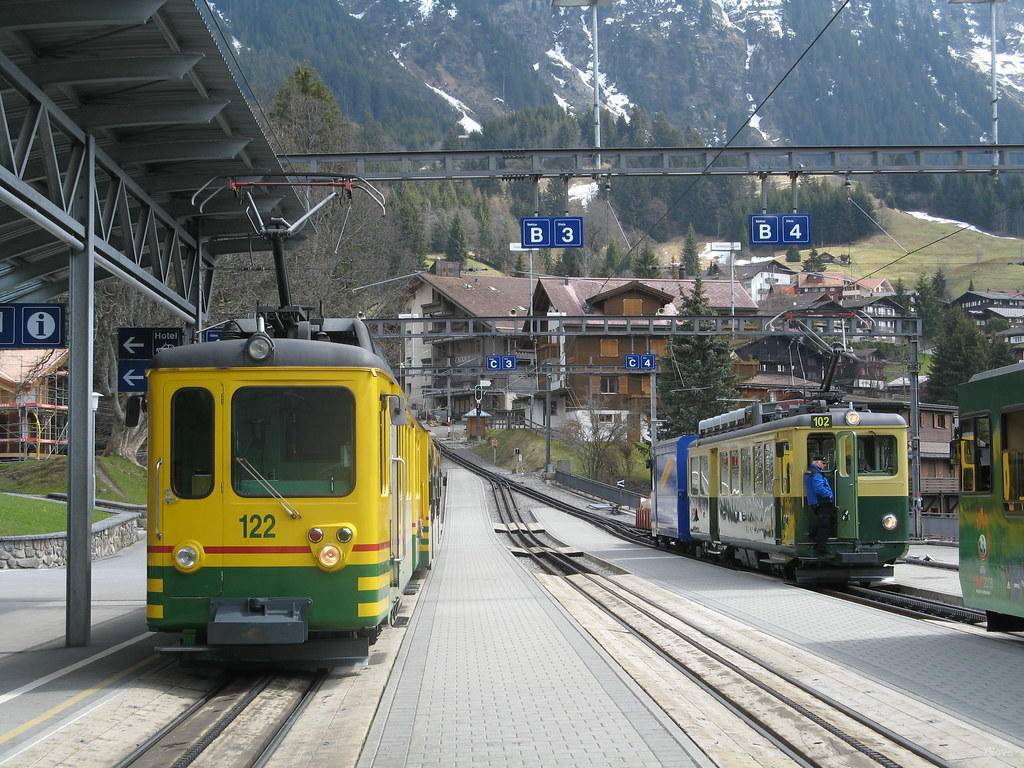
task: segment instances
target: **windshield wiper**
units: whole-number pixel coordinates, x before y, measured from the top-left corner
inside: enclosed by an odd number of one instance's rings
[[[284,510],[293,520],[302,518],[299,513],[271,484],[267,479],[254,468],[248,460],[240,456],[235,460],[270,496],[276,499]]]

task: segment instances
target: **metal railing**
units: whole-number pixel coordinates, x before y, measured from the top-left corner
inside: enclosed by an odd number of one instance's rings
[[[580,491],[586,494],[609,501],[615,504],[633,509],[639,509],[641,498],[640,494],[559,470],[555,471],[555,482],[567,488]]]

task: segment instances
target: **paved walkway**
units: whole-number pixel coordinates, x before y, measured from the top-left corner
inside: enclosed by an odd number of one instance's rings
[[[492,531],[483,482],[462,469],[449,470],[448,506],[442,551],[420,602],[360,760],[359,766],[587,766],[686,766],[703,764],[698,750],[652,701],[574,623],[522,565],[514,560]]]
[[[537,508],[537,516],[553,536],[737,620],[861,672],[874,679],[1024,745],[1024,644],[995,635],[988,636],[892,614],[797,588],[770,577],[731,570],[621,541],[582,521],[549,508]]]

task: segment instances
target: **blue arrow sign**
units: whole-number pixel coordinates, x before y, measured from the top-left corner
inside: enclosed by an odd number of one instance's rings
[[[118,393],[142,393],[146,391],[146,372],[152,363],[148,360],[118,360]]]

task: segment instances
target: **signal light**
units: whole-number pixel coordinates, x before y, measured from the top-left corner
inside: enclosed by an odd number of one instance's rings
[[[322,529],[314,527],[309,530],[307,534],[307,537],[310,542],[316,544],[321,542],[324,538],[324,533]]]

